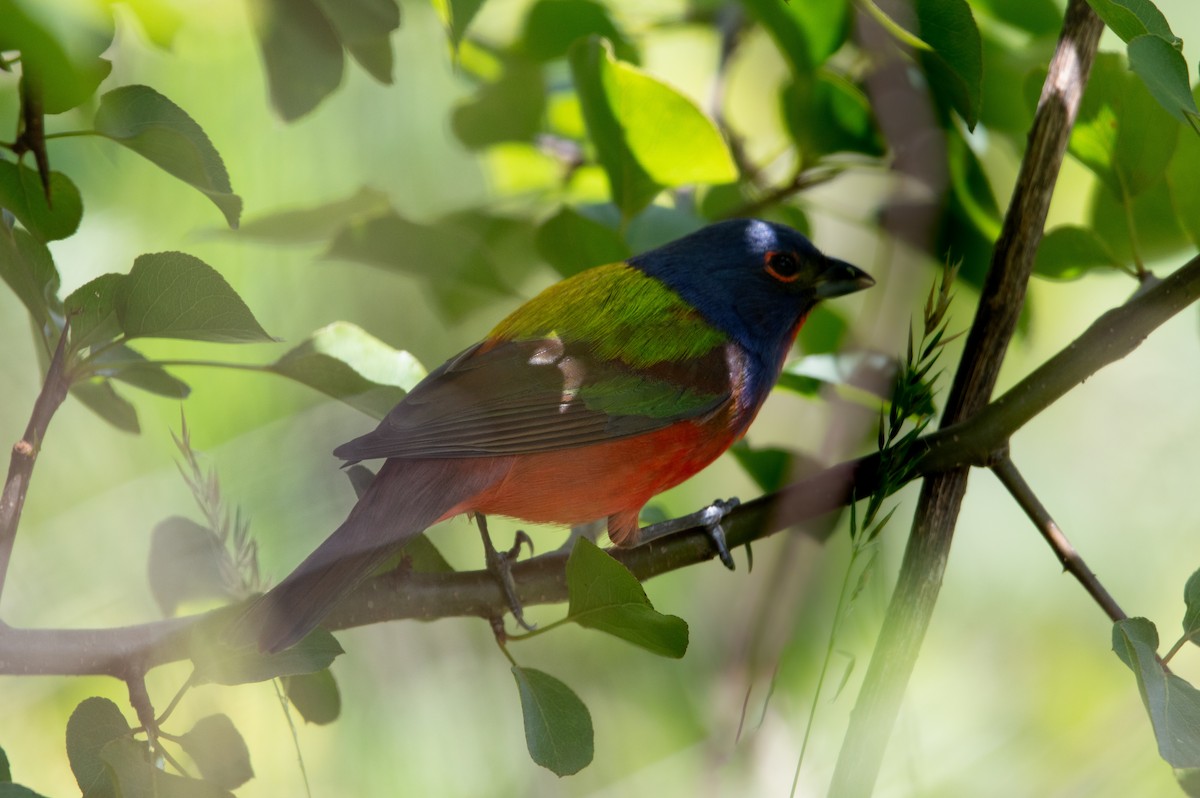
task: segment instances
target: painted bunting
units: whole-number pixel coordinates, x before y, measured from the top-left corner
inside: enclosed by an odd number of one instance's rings
[[[463,513],[503,515],[532,522],[571,525],[606,518],[609,537],[619,547],[638,543],[640,511],[650,498],[699,472],[743,436],[771,389],[806,316],[818,301],[867,288],[875,281],[859,268],[821,254],[807,238],[787,226],[751,219],[720,222],[624,262],[589,269],[552,286],[515,310],[483,339],[431,372],[369,433],[337,448],[333,454],[349,462],[383,458],[384,463],[343,524],[284,580],[256,602],[243,618],[263,651],[278,651],[295,643],[316,627],[332,606],[419,533],[438,522]]]

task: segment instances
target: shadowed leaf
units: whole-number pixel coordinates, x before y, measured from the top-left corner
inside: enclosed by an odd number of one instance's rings
[[[76,232],[82,217],[82,200],[78,189],[70,179],[60,172],[54,171],[50,172],[50,204],[47,203],[46,195],[38,173],[26,165],[0,160],[0,206],[10,211],[37,240],[43,242],[67,238]]]
[[[169,617],[184,602],[236,598],[229,585],[229,576],[224,569],[227,559],[222,545],[213,531],[186,518],[174,516],[159,523],[152,533],[148,563],[150,589],[163,615]]]
[[[1115,623],[1113,631],[1113,651],[1135,673],[1140,694],[1149,714],[1161,757],[1175,768],[1200,768],[1200,692],[1181,678],[1166,672],[1157,658],[1158,636],[1154,624],[1143,618],[1132,618]]]
[[[253,777],[254,773],[251,766],[249,752],[245,742],[227,715],[217,714],[202,718],[186,733],[180,737],[179,744],[195,763],[203,778],[215,785],[228,789],[235,789]]]
[[[131,728],[115,703],[105,698],[93,697],[85,700],[76,707],[68,720],[66,732],[66,749],[72,771],[82,792],[90,798],[105,798],[114,794],[111,788],[108,772],[101,754],[103,748],[112,741],[132,735]]]
[[[126,280],[119,286],[116,295],[116,310],[123,330],[128,338],[146,337],[186,339],[230,343],[274,341],[260,326],[249,309],[219,273],[198,258],[181,252],[163,252],[138,256]]]
[[[293,647],[274,654],[264,654],[249,646],[233,646],[223,641],[224,627],[216,624],[197,630],[192,639],[191,657],[195,666],[195,677],[198,683],[208,682],[229,685],[257,682],[280,677],[310,673],[325,669],[343,650],[333,635],[322,629],[315,630]]]
[[[313,673],[283,677],[282,684],[285,694],[306,722],[318,725],[326,725],[336,720],[340,714],[341,702],[339,690],[331,670],[325,669]]]
[[[640,583],[625,567],[590,541],[582,537],[577,539],[567,563],[567,577],[569,601],[568,619],[584,627],[600,630],[662,656],[677,658],[684,656],[688,643],[688,626],[681,618],[656,612]]]
[[[115,89],[103,95],[93,123],[97,132],[138,153],[164,170],[205,194],[221,211],[230,227],[237,228],[243,201],[233,191],[222,159],[204,131],[185,111],[163,95],[148,86],[131,85]]]
[[[592,721],[587,708],[571,689],[553,676],[539,670],[514,666],[512,670],[520,694],[527,747],[534,762],[560,776],[570,775],[578,772],[592,761],[594,749]]]

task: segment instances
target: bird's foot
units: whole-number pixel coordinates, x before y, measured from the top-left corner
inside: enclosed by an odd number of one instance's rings
[[[734,561],[729,551],[722,525],[723,519],[740,504],[740,500],[734,497],[727,500],[715,500],[712,504],[686,516],[653,524],[643,528],[640,532],[640,542],[646,542],[670,534],[697,526],[703,526],[721,562],[730,570],[735,570]]]
[[[515,582],[511,571],[513,563],[517,560],[523,545],[528,545],[532,557],[534,550],[532,539],[522,530],[517,530],[512,547],[503,552],[496,549],[488,533],[485,515],[476,513],[476,518],[484,545],[486,568],[500,586],[515,620],[524,630],[533,631],[536,627],[525,620],[523,614],[523,607],[517,595]]]

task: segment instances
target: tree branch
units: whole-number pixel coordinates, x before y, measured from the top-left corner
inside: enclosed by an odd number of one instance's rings
[[[1016,185],[994,252],[975,318],[947,402],[941,426],[948,427],[971,417],[988,404],[1006,351],[1017,324],[1057,176],[1104,25],[1084,0],[1070,0],[1056,51],[1052,57]],[[968,469],[958,468],[927,479],[923,484],[908,543],[893,596],[841,749],[830,789],[831,796],[867,796],[872,792],[886,746],[937,600],[967,482]]]
[[[66,372],[67,343],[69,318],[60,334],[59,341],[51,360],[43,386],[35,402],[33,410],[23,436],[13,447],[7,479],[0,495],[0,595],[2,595],[7,572],[27,491],[38,451],[45,436],[50,420],[67,395],[71,383]]]
[[[991,469],[1034,524],[1058,557],[1065,571],[1070,572],[1083,586],[1114,623],[1128,617],[1086,564],[1025,480],[1010,458],[1005,455]]]
[[[986,465],[1023,424],[1103,367],[1131,352],[1150,332],[1200,298],[1200,260],[1198,256],[1152,288],[1100,316],[1080,337],[971,419],[922,438],[923,451],[914,465],[913,479],[969,465]],[[121,678],[189,657],[190,629],[203,615],[108,629],[17,629],[0,625],[0,675],[110,675]],[[434,574],[390,573],[371,579],[341,603],[326,620],[325,627],[334,630],[389,620],[455,617],[491,617],[503,613],[508,605],[491,575],[483,571]],[[779,491],[739,505],[723,523],[730,548],[760,539],[847,505],[850,495],[867,496],[878,487],[878,454],[839,464]],[[709,560],[715,555],[703,530],[695,528],[636,548],[610,551],[641,580]],[[565,552],[551,552],[514,565],[513,571],[519,598],[526,605],[566,601]],[[801,530],[821,541],[830,531]]]

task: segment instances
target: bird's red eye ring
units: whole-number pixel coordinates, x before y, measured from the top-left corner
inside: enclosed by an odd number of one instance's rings
[[[764,259],[766,272],[774,278],[785,283],[791,283],[799,278],[801,271],[800,261],[794,253],[783,251],[768,251]]]

